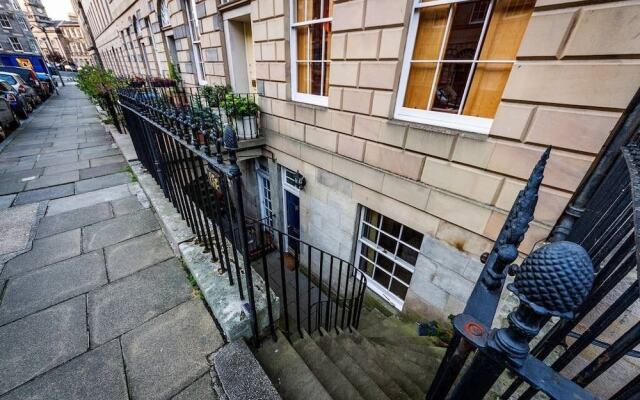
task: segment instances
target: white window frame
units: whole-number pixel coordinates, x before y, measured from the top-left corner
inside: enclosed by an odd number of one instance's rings
[[[382,219],[387,218],[384,214],[361,205],[358,228],[355,261],[354,265],[363,273],[367,276],[367,287],[382,297],[398,309],[402,310],[404,302],[405,301],[383,286],[364,270],[360,270],[360,260],[364,259],[374,265],[374,273],[376,268],[380,268],[384,270],[386,274],[390,276],[390,284],[395,279],[402,283],[402,280],[394,278],[395,269],[398,265],[412,273],[412,279],[415,272],[415,265],[412,265],[405,260],[396,255],[400,244],[401,244],[417,252],[420,257],[420,249],[413,246],[401,240],[403,230],[405,225],[395,220],[393,220],[402,226],[397,237],[391,235],[385,232],[380,228],[374,226],[365,221],[365,216],[367,209],[380,215],[381,217],[380,226],[382,223]],[[385,257],[395,264],[394,268],[394,272],[389,273],[386,269],[377,266],[375,260],[371,260],[361,254],[363,244],[373,249],[376,253]],[[389,255],[386,250],[382,251],[379,250],[379,242],[382,235],[388,236],[396,241],[396,247],[395,254]],[[363,236],[363,229],[365,225],[377,231],[378,235],[375,244]],[[410,286],[411,282],[403,282],[407,287],[407,291]],[[424,242],[424,233],[422,240]]]
[[[421,2],[421,0],[414,0],[413,9],[410,21],[403,62],[398,94],[395,106],[394,118],[406,121],[443,127],[488,135],[494,118],[487,118],[427,110],[422,110],[404,107],[404,102],[420,16],[420,9],[430,7],[447,4],[469,2],[474,0],[438,0]],[[471,86],[476,65],[483,46],[486,32],[491,14],[496,0],[491,0],[485,18],[474,60],[471,61],[472,65],[460,106],[460,114],[464,108],[467,98],[468,91]],[[438,63],[436,69],[430,93],[433,93],[438,82],[441,62],[451,26],[453,8],[451,7],[443,40],[441,44],[440,55],[437,60],[422,60],[420,61]],[[486,60],[481,63],[513,64],[516,60]],[[430,96],[428,107],[430,107],[433,95]],[[463,60],[445,61],[449,63]],[[464,60],[465,64],[470,60]]]
[[[292,100],[311,104],[323,107],[328,107],[328,92],[326,96],[303,93],[298,92],[297,83],[298,72],[297,45],[297,40],[296,27],[305,26],[316,24],[322,24],[328,22],[332,22],[333,17],[324,18],[300,22],[296,22],[296,0],[289,0],[291,20],[290,31],[290,53],[291,61],[290,63]],[[322,47],[322,54],[325,55],[325,34],[323,30]],[[323,68],[321,82],[321,88],[324,88],[325,73]],[[328,59],[323,61],[330,64],[331,60],[331,55],[327,53]],[[324,10],[324,0],[321,0],[320,10]],[[312,48],[309,44],[308,49]]]
[[[256,161],[256,172],[258,183],[261,219],[266,220],[266,224],[271,227],[273,226],[273,203],[270,177],[267,171],[260,168],[260,164]]]
[[[200,30],[199,21],[197,16],[195,0],[184,0],[183,3],[185,6],[187,14],[187,18],[189,29],[189,36],[191,40],[191,46],[193,55],[197,78],[200,85],[206,85],[207,83],[205,78],[204,63],[200,35]]]
[[[2,28],[6,28],[8,29],[12,28],[12,26],[8,17],[6,14],[0,14],[0,25]]]
[[[22,45],[19,41],[17,37],[12,36],[8,38],[10,42],[14,51],[19,52],[24,52],[24,49]]]

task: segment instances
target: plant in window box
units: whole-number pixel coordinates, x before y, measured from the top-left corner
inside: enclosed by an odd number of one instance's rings
[[[250,95],[240,95],[229,93],[225,97],[223,107],[225,110],[228,123],[233,126],[239,138],[242,139],[256,138],[258,134],[258,127],[257,118],[259,111],[258,106]]]

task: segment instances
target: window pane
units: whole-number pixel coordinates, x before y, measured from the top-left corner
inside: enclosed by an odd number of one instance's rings
[[[476,67],[472,82],[463,112],[464,115],[492,118],[494,117],[499,104],[513,64],[489,64],[479,63]]]
[[[438,58],[446,28],[449,9],[448,5],[439,6],[420,9],[420,17],[412,59],[415,60],[436,60]]]
[[[420,249],[424,235],[406,226],[404,226],[401,238],[402,241],[418,249]]]
[[[380,254],[378,254],[376,264],[390,273],[394,272],[393,271],[394,264],[391,260],[384,256]]]
[[[380,214],[372,210],[366,208],[365,213],[365,221],[372,225],[376,227],[379,227],[380,219]]]
[[[324,8],[322,16],[322,18],[328,18],[332,16],[333,6],[333,0],[324,0]]]
[[[442,63],[436,93],[434,94],[433,101],[432,110],[454,113],[458,113],[471,67],[471,63]]]
[[[312,20],[321,18],[320,10],[321,4],[321,0],[297,0],[296,15],[296,21],[299,22]]]
[[[454,4],[454,13],[446,48],[443,59],[450,60],[473,60],[478,46],[484,21],[479,21],[474,18],[474,8],[488,8],[489,3],[485,1],[470,2]]]
[[[384,249],[393,255],[395,253],[397,241],[394,239],[384,234],[381,234],[379,241],[379,245]]]
[[[377,230],[365,224],[363,224],[363,232],[362,237],[363,237],[374,243],[378,242],[377,241],[377,238],[379,234]]]
[[[323,63],[319,62],[310,62],[311,72],[311,76],[310,74],[311,82],[310,93],[316,95],[321,95],[322,75],[322,67]]]
[[[397,264],[396,269],[394,275],[395,277],[404,282],[407,284],[410,284],[412,276],[412,272],[409,271],[398,265]]]
[[[373,271],[373,264],[365,259],[364,258],[360,258],[359,270],[363,271],[370,276],[372,275]]]
[[[298,61],[309,60],[309,28],[305,26],[306,27],[300,27],[296,28],[297,42],[297,57]]]
[[[390,280],[390,276],[384,272],[383,271],[382,269],[376,267],[373,277],[375,281],[376,281],[386,288],[388,287]]]
[[[402,259],[408,263],[414,266],[417,260],[418,252],[400,243],[397,256]]]
[[[372,261],[374,261],[377,253],[370,247],[364,244],[362,244],[361,247],[361,254],[365,257]]]
[[[395,221],[387,217],[384,217],[382,223],[381,229],[386,232],[395,237],[399,237],[400,231],[402,225]]]
[[[535,4],[535,0],[499,0],[494,8],[490,22],[488,27],[480,57],[481,60],[515,60],[516,55]]]
[[[301,93],[310,93],[309,76],[309,63],[303,62],[299,62],[297,70],[297,91]]]
[[[390,291],[401,299],[405,299],[408,288],[395,279],[391,284]]]
[[[429,98],[431,97],[431,91],[436,67],[436,63],[412,63],[411,67],[405,96],[404,107],[427,110]]]

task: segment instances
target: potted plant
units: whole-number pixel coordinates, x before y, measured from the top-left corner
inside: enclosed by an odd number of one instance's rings
[[[231,93],[231,87],[224,85],[206,85],[200,89],[200,94],[206,102],[209,107],[212,108],[218,109],[221,104],[224,100],[227,94]]]
[[[240,139],[256,138],[258,134],[258,127],[257,118],[259,110],[258,106],[250,95],[237,95],[229,92],[225,97],[223,107],[224,107],[228,123],[232,125]]]

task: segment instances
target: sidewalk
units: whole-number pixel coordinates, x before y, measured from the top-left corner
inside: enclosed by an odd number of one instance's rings
[[[196,297],[179,260],[175,257],[143,192],[130,173],[121,152],[99,122],[95,108],[75,86],[68,85],[33,114],[0,153],[0,276],[0,399],[170,399],[214,399],[207,356],[223,345],[223,340],[202,301]]]

